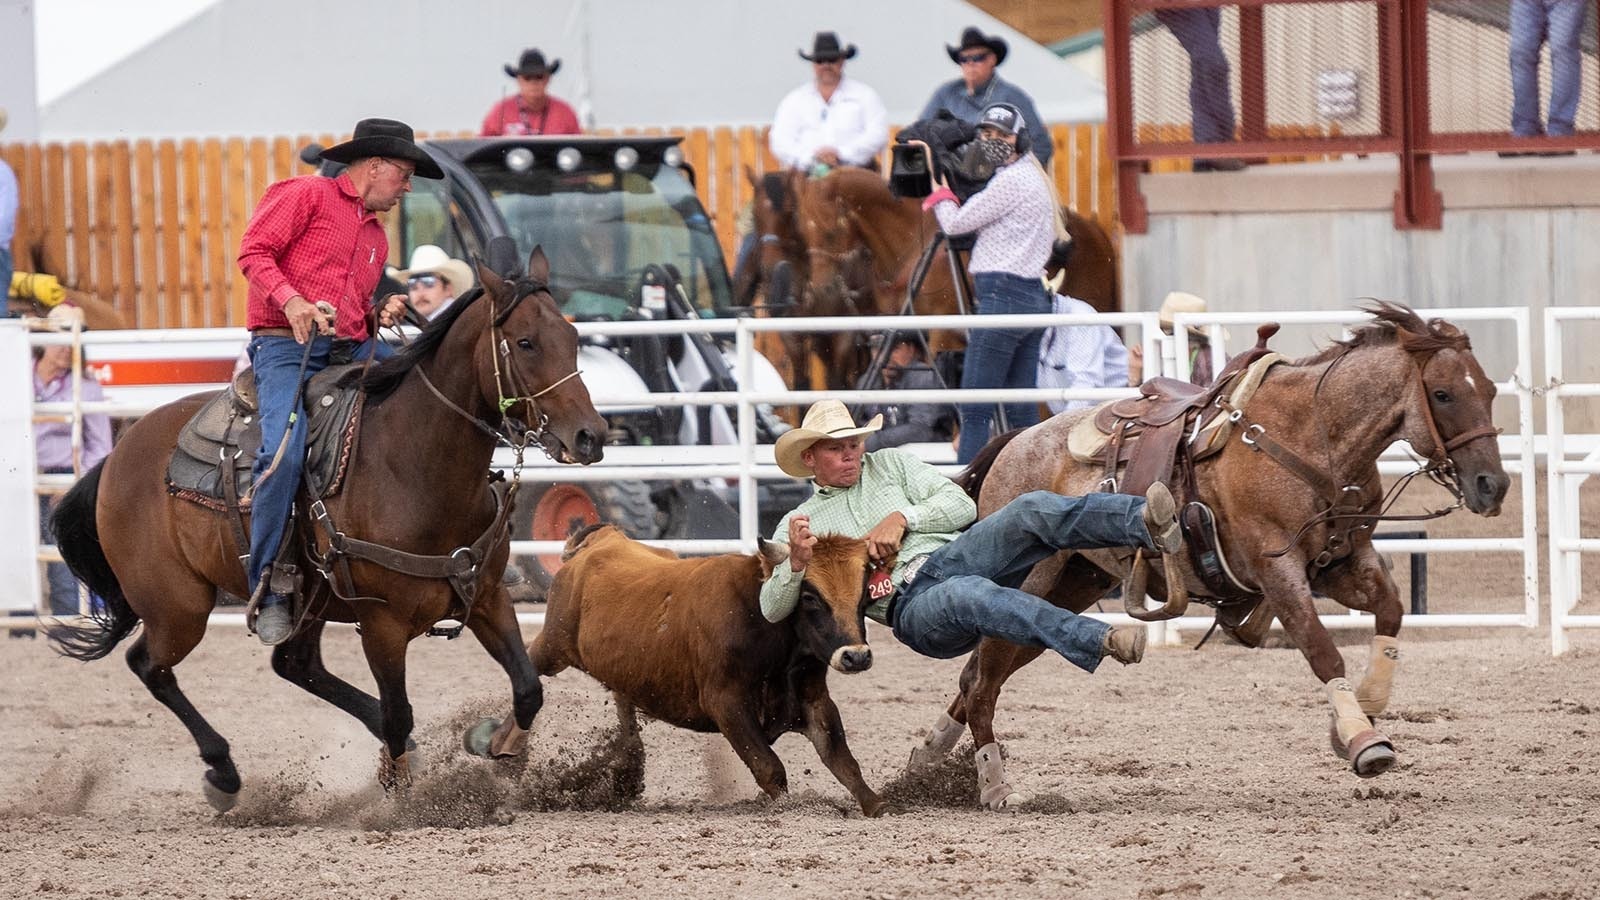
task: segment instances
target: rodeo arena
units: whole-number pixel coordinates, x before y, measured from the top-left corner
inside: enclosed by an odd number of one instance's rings
[[[304,0],[0,0],[0,510],[0,897],[298,898],[580,896],[1585,898],[1600,896],[1600,567],[1600,489],[1600,299],[1600,10],[1596,0],[699,0],[313,4]]]

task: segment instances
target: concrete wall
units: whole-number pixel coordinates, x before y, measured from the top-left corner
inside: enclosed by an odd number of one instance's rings
[[[1389,157],[1320,164],[1262,167],[1239,173],[1145,175],[1141,182],[1151,212],[1149,233],[1124,237],[1124,304],[1130,309],[1156,309],[1168,290],[1184,290],[1205,297],[1216,311],[1339,309],[1356,307],[1367,296],[1434,308],[1520,306],[1530,309],[1535,353],[1530,384],[1543,384],[1542,316],[1545,306],[1600,305],[1600,157],[1587,154],[1573,157],[1501,159],[1489,154],[1436,159],[1436,179],[1445,203],[1443,227],[1439,231],[1395,230],[1391,199],[1398,184],[1395,160]],[[1515,371],[1516,351],[1512,330],[1480,325],[1471,329],[1475,350],[1491,376],[1506,381]],[[1600,344],[1600,325],[1583,326],[1568,340],[1564,356],[1581,380],[1600,381],[1600,354],[1587,352]],[[1333,327],[1286,328],[1274,347],[1302,354],[1338,333]],[[1572,430],[1600,431],[1600,411],[1572,402],[1567,411]],[[1233,328],[1229,349],[1246,347],[1255,336]],[[1500,403],[1501,425],[1514,425],[1514,405]]]

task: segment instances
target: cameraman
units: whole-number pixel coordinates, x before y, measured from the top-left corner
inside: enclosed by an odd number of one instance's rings
[[[978,151],[997,167],[987,185],[961,205],[939,172],[936,190],[924,200],[923,209],[932,209],[946,235],[977,234],[970,261],[979,315],[1050,313],[1051,301],[1040,280],[1055,240],[1054,207],[1051,191],[1042,167],[1027,156],[1030,141],[1020,109],[1004,103],[987,106],[978,121]],[[961,388],[1034,388],[1043,328],[975,330],[968,337]],[[958,463],[969,464],[989,439],[994,403],[961,405]],[[1010,427],[1025,427],[1039,422],[1037,403],[1005,403],[1006,418]]]

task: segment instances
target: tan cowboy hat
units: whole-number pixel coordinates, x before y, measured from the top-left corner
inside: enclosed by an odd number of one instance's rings
[[[440,247],[430,244],[423,244],[414,249],[408,268],[395,273],[395,279],[404,282],[412,276],[420,274],[436,274],[442,276],[449,284],[454,295],[460,297],[474,286],[475,280],[471,267],[463,261],[452,258]]]
[[[797,477],[810,477],[814,474],[802,461],[802,454],[817,441],[852,437],[880,431],[883,423],[883,414],[876,415],[864,426],[856,426],[848,410],[842,402],[837,400],[822,400],[812,405],[804,417],[800,426],[785,433],[778,438],[774,451],[777,464],[784,473]]]
[[[1159,312],[1160,326],[1169,333],[1174,329],[1176,314],[1205,313],[1208,309],[1207,301],[1196,295],[1179,291],[1168,292],[1162,303]],[[1191,326],[1186,330],[1203,337],[1207,336],[1205,329]],[[1229,334],[1227,330],[1222,330],[1223,339],[1227,340]]]
[[[86,328],[84,311],[79,306],[64,302],[52,307],[47,316],[42,318],[28,317],[28,323],[31,330],[43,332],[70,331],[75,324],[81,329]]]
[[[8,122],[8,117],[6,109],[0,106],[0,132],[3,132]]]

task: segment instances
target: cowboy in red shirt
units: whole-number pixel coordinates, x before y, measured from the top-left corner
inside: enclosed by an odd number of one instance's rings
[[[482,125],[481,134],[486,137],[515,135],[557,135],[582,133],[577,117],[571,106],[547,93],[549,80],[560,68],[561,62],[558,58],[547,65],[544,55],[535,47],[522,52],[518,66],[504,65],[505,73],[517,80],[518,94],[498,102],[487,114]]]
[[[306,420],[302,410],[290,426],[290,414],[300,410],[300,372],[305,379],[330,365],[336,350],[356,360],[374,353],[381,359],[393,352],[369,333],[367,310],[389,252],[385,232],[375,213],[392,209],[411,188],[412,175],[442,179],[439,167],[414,141],[411,127],[388,119],[364,119],[355,126],[353,139],[322,151],[321,158],[348,165],[337,177],[310,175],[279,181],[268,188],[243,235],[238,260],[249,286],[247,316],[251,337],[247,350],[255,373],[262,438],[253,469],[250,552],[247,568],[251,599],[258,613],[255,628],[262,642],[273,646],[287,639],[294,630],[290,595],[270,591],[267,573],[282,545],[305,456]],[[393,325],[403,315],[405,295],[393,293],[383,299],[377,316],[381,326]],[[320,301],[332,305],[332,317],[317,308]]]

